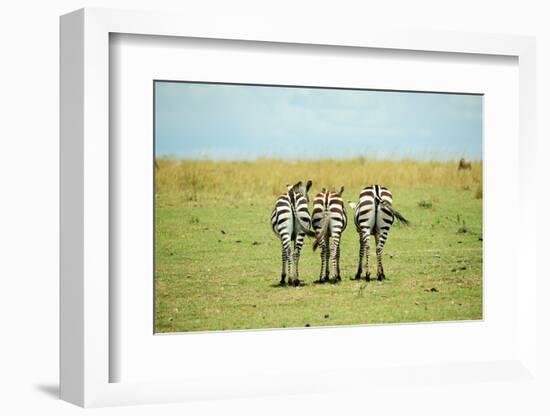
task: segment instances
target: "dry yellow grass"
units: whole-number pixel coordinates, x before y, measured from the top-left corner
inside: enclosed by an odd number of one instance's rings
[[[184,161],[159,159],[156,180],[156,193],[185,193],[187,200],[196,200],[198,195],[231,200],[240,199],[261,200],[267,197],[271,198],[280,194],[286,184],[292,181],[312,179],[314,183],[314,190],[319,186],[335,189],[344,184],[348,190],[360,189],[368,184],[379,183],[393,189],[434,187],[461,190],[476,190],[481,197],[482,185],[482,167],[480,162],[473,163],[471,170],[457,171],[457,162],[386,161],[358,159],[326,162],[322,160],[293,162],[262,159],[254,162],[238,161]]]

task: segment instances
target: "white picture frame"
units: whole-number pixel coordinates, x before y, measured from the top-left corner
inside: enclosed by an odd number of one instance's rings
[[[447,53],[502,55],[517,57],[519,68],[519,125],[520,151],[518,155],[521,211],[535,204],[532,177],[535,167],[535,40],[529,37],[479,34],[352,30],[335,33],[322,28],[304,33],[298,28],[281,28],[268,22],[251,21],[246,25],[220,20],[207,26],[184,15],[99,9],[83,9],[61,17],[61,285],[60,393],[62,399],[84,407],[129,404],[169,402],[222,397],[246,397],[260,395],[347,390],[363,384],[405,384],[413,378],[425,383],[454,379],[479,385],[490,374],[489,380],[502,380],[524,386],[527,380],[534,388],[539,379],[536,357],[536,306],[535,229],[527,227],[521,238],[517,254],[522,265],[522,283],[517,292],[518,347],[507,360],[421,365],[401,371],[385,368],[369,371],[337,369],[326,375],[339,381],[330,385],[320,382],[318,373],[294,374],[288,370],[264,379],[234,381],[234,374],[221,374],[215,382],[209,377],[179,381],[110,382],[110,366],[117,358],[109,348],[110,326],[110,261],[109,257],[110,197],[109,119],[109,36],[113,33],[234,40],[343,47],[376,48]]]

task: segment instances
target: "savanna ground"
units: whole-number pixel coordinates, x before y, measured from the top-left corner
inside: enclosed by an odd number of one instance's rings
[[[456,162],[376,161],[358,159],[350,161],[324,161],[290,162],[270,160],[239,162],[159,160],[156,172],[155,332],[168,332],[361,324],[482,319],[482,163],[474,163],[471,170],[458,171]],[[298,287],[280,287],[281,257],[280,242],[271,230],[270,217],[276,198],[285,191],[285,184],[313,179],[310,200],[323,187],[336,189],[345,184],[344,199],[357,202],[360,189],[376,182],[391,188],[395,206],[412,224],[408,227],[395,223],[390,231],[384,254],[385,281],[354,281],[358,256],[358,238],[353,221],[353,211],[347,206],[348,226],[342,236],[341,249],[342,282],[338,284],[316,284],[320,267],[319,253],[311,250],[312,240],[306,240],[300,262],[300,277],[305,285]],[[375,274],[374,242],[371,240],[371,274]]]

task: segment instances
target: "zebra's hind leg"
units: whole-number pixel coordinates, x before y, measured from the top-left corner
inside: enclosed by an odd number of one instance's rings
[[[299,266],[298,268],[299,262],[300,254],[303,243],[303,240],[305,236],[305,234],[298,234],[294,245],[293,259],[294,261],[294,277],[292,283],[296,286],[300,286],[299,271]]]
[[[360,280],[362,276],[362,264],[364,255],[366,254],[366,278],[368,282],[370,280],[368,259],[369,253],[369,240],[370,234],[368,228],[360,230],[359,235],[359,242],[360,246],[359,253],[359,259],[357,272],[355,276],[355,280]]]
[[[365,278],[368,283],[370,280],[370,266],[369,262],[370,254],[370,231],[371,230],[367,229],[364,235],[365,255]]]
[[[340,264],[340,243],[339,238],[338,238],[336,246],[337,246],[336,251],[336,279],[337,281],[341,281]]]
[[[323,242],[324,246],[324,250],[325,268],[323,280],[324,282],[328,282],[329,281],[330,271],[330,251],[329,246],[330,238],[327,236],[325,240]]]
[[[283,286],[285,285],[286,273],[286,260],[285,251],[283,247],[281,251],[282,253],[282,267],[281,276],[280,285]]]
[[[319,244],[320,250],[321,264],[321,268],[319,276],[319,283],[324,283],[329,279],[327,278],[328,272],[327,274],[328,268],[328,261],[326,261],[326,253],[327,249],[326,245],[325,240],[321,240]]]
[[[283,241],[281,242],[282,246],[282,266],[281,279],[280,283],[282,287],[286,284],[285,279],[287,275],[287,271],[288,269],[289,284],[290,282],[290,265],[291,261],[290,254],[290,241],[287,242]]]
[[[334,283],[336,283],[341,280],[339,273],[339,264],[338,260],[339,248],[339,238],[335,237],[330,240],[330,247],[331,271],[332,279]]]
[[[291,249],[290,240],[286,248],[287,268],[288,282],[290,285],[291,273],[291,265],[292,261],[291,254]]]
[[[382,259],[382,255],[385,242],[387,237],[386,234],[377,234],[375,235],[376,243],[377,268],[377,281],[381,281],[385,279],[384,268],[383,270]]]

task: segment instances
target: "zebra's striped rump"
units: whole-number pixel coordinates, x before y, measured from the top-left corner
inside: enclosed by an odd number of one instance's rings
[[[395,218],[408,225],[408,221],[397,211],[393,207],[393,199],[391,191],[386,187],[378,185],[372,185],[363,189],[359,196],[359,203],[355,204],[350,202],[350,206],[355,210],[354,220],[357,231],[359,235],[360,242],[359,263],[356,275],[356,279],[361,280],[363,255],[366,259],[366,272],[365,277],[368,282],[370,280],[369,265],[369,239],[372,234],[375,238],[376,244],[377,266],[377,276],[378,280],[383,280],[385,276],[382,264],[382,253],[384,245],[387,240],[389,231],[394,222]]]
[[[308,198],[307,193],[313,184],[310,179],[305,186],[300,182],[292,186],[287,186],[287,192],[281,195],[277,200],[271,215],[271,225],[274,232],[279,238],[281,242],[282,252],[282,263],[281,284],[285,285],[285,279],[288,273],[288,282],[297,286],[300,284],[298,266],[301,249],[305,235],[312,237],[316,235],[311,229],[311,219],[308,208]],[[292,278],[290,277],[291,269],[291,263],[294,263],[294,273]],[[294,249],[292,257],[291,255],[291,243],[294,242]]]
[[[347,225],[347,217],[342,196],[345,187],[342,186],[339,192],[331,192],[323,188],[322,192],[316,195],[312,214],[312,224],[316,234],[316,239],[313,245],[313,250],[321,247],[321,268],[319,282],[325,282],[331,279],[336,282],[341,280],[340,271],[340,238]]]

